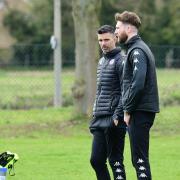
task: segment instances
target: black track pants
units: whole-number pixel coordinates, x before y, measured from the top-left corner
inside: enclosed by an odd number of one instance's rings
[[[123,156],[124,151],[125,137],[126,129],[124,128],[119,128],[113,127],[115,128],[107,128],[103,130],[102,129],[96,130],[93,132],[93,137],[92,150],[91,157],[90,161],[92,166],[96,173],[97,179],[100,180],[110,180],[110,177],[106,162],[108,157],[108,159],[113,173],[114,179],[115,180],[126,179],[124,166],[123,161],[124,157]]]
[[[136,171],[137,177],[138,180],[150,180],[152,179],[151,174],[149,159],[149,143],[150,129],[153,124],[155,116],[155,113],[139,111],[137,111],[132,114],[131,113],[131,118],[130,123],[128,128],[130,140],[131,149],[132,163]]]

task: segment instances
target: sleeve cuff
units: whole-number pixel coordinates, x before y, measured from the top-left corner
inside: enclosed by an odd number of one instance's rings
[[[116,114],[115,113],[112,117],[113,120],[119,120],[117,121],[122,120],[125,118],[123,116],[119,116]]]

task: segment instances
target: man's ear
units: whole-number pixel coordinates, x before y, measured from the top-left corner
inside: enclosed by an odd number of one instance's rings
[[[126,33],[132,32],[131,31],[131,27],[132,29],[131,25],[128,24],[125,29]]]

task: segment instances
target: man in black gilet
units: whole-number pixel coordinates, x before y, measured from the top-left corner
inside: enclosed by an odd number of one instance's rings
[[[110,180],[110,177],[106,162],[108,158],[113,174],[115,180],[126,179],[124,166],[123,161],[124,157],[123,157],[125,138],[126,129],[126,125],[123,120],[122,97],[122,82],[123,62],[124,64],[123,58],[120,52],[120,48],[117,48],[115,44],[117,40],[114,34],[114,27],[107,25],[103,25],[105,26],[100,27],[97,33],[100,47],[103,52],[103,56],[99,61],[97,69],[97,88],[94,106],[93,111],[93,119],[90,124],[90,130],[93,135],[92,152],[90,161],[92,166],[96,173],[97,180]]]
[[[122,98],[124,114],[124,120],[128,126],[130,140],[132,160],[133,165],[136,169],[137,179],[140,180],[147,179],[152,180],[149,159],[149,135],[150,129],[154,122],[155,114],[159,112],[159,103],[157,83],[155,67],[155,62],[154,57],[151,51],[148,46],[144,43],[138,34],[138,29],[141,24],[140,18],[136,14],[132,12],[125,11],[122,13],[116,13],[115,16],[116,24],[116,28],[115,33],[118,38],[119,42],[124,44],[127,49],[127,58],[125,61],[123,72],[123,96]]]

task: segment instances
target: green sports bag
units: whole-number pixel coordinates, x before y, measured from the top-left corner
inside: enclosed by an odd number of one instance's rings
[[[9,171],[9,175],[14,176],[15,174],[14,170],[14,166],[15,162],[17,162],[19,158],[17,154],[15,153],[13,153],[9,151],[6,151],[0,154],[0,168],[2,167],[6,167]]]

